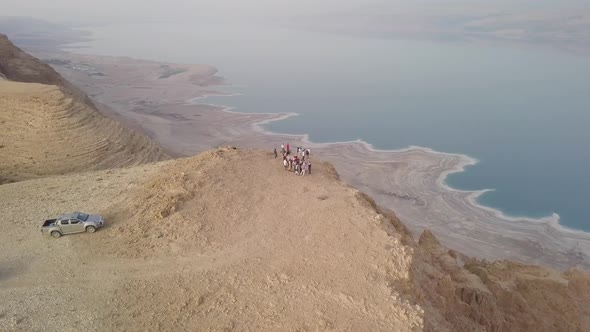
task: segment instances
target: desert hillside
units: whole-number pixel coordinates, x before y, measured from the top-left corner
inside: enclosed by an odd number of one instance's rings
[[[14,46],[5,36],[0,35],[0,126],[0,184],[50,175],[127,166],[162,160],[168,157],[162,149],[148,138],[123,126],[101,114],[86,95],[64,79],[50,67]]]
[[[80,90],[75,86],[66,80],[48,65],[17,47],[4,35],[0,33],[0,75],[12,81],[31,83],[38,83],[57,86],[68,95],[91,105],[90,99]]]
[[[135,132],[104,116],[86,104],[67,95],[56,86],[31,83],[22,83],[0,80],[0,154],[0,183],[16,181],[50,175],[136,165],[165,159],[166,155],[161,148],[144,136]]]
[[[266,152],[223,148],[188,158],[122,169],[77,174],[25,181],[0,186],[0,211],[3,217],[0,258],[1,330],[232,330],[466,331],[584,331],[590,329],[590,277],[579,271],[561,272],[509,262],[483,263],[442,248],[432,235],[425,233],[417,244],[391,212],[379,210],[367,196],[340,182],[332,166],[316,161],[312,176],[298,177],[284,170],[280,162]],[[95,234],[68,235],[58,239],[40,236],[38,228],[43,219],[59,213],[76,210],[101,213],[109,225]],[[48,308],[61,308],[68,313],[58,318]]]

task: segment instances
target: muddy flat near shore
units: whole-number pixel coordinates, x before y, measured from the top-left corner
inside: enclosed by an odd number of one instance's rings
[[[216,105],[198,104],[196,97],[216,94],[216,85],[223,84],[223,78],[217,76],[215,68],[204,65],[188,65],[153,62],[126,58],[58,53],[35,54],[49,63],[67,79],[81,88],[93,98],[104,112],[147,134],[173,154],[182,155],[193,155],[211,148],[224,145],[262,148],[270,151],[288,142],[292,147],[301,146],[312,149],[312,163],[315,158],[332,162],[343,180],[374,198],[377,203],[396,212],[399,217],[416,234],[430,228],[445,246],[469,255],[487,259],[512,259],[527,263],[548,265],[562,269],[573,267],[590,268],[590,234],[566,229],[559,225],[556,216],[538,220],[532,220],[506,217],[494,210],[480,206],[475,199],[484,192],[457,191],[445,185],[445,179],[448,174],[461,171],[476,161],[462,155],[447,154],[421,148],[387,151],[374,149],[362,141],[321,144],[310,142],[305,135],[286,135],[264,131],[264,124],[297,115],[285,113],[241,113]]]

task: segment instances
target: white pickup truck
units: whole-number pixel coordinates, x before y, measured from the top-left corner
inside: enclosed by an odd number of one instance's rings
[[[48,234],[55,238],[58,238],[65,234],[78,233],[84,232],[93,233],[99,228],[103,227],[104,221],[101,216],[77,212],[61,215],[54,219],[46,220],[41,227],[41,234]]]

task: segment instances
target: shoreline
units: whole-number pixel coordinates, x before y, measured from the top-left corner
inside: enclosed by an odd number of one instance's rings
[[[278,117],[263,120],[253,124],[253,128],[264,135],[285,137],[290,136],[295,138],[301,137],[304,144],[311,145],[316,148],[329,147],[333,145],[352,144],[356,143],[364,145],[369,151],[377,153],[399,153],[415,151],[419,151],[447,157],[457,157],[465,159],[462,164],[458,164],[456,168],[441,172],[437,182],[443,189],[469,195],[470,202],[476,207],[492,212],[499,218],[508,221],[515,221],[522,220],[535,223],[546,223],[550,226],[558,228],[559,231],[582,234],[590,236],[590,232],[565,226],[559,223],[560,218],[558,213],[554,213],[550,216],[537,218],[525,216],[512,216],[506,215],[501,209],[484,205],[477,200],[482,195],[496,189],[465,190],[452,187],[446,181],[447,177],[452,174],[465,172],[465,166],[476,166],[479,162],[477,159],[465,154],[441,152],[428,147],[416,146],[412,145],[404,148],[396,149],[380,149],[376,148],[370,143],[364,140],[360,139],[348,141],[320,143],[311,141],[308,134],[290,134],[274,132],[261,127],[272,122],[282,121],[294,116],[301,115],[297,113],[263,113],[257,112],[253,113],[235,111],[239,108],[233,106],[195,103],[198,105],[209,105],[217,107],[223,107],[222,112],[238,114],[271,115],[269,116],[277,115]]]
[[[452,188],[445,181],[448,175],[463,171],[466,166],[476,164],[477,160],[466,155],[444,153],[427,148],[414,146],[392,150],[377,149],[369,143],[359,140],[345,142],[313,143],[307,135],[277,133],[264,129],[263,125],[299,115],[295,113],[242,113],[231,107],[198,103],[208,95],[227,96],[223,93],[212,92],[210,87],[218,84],[196,86],[190,73],[183,73],[164,80],[158,80],[155,70],[161,63],[125,58],[84,55],[65,53],[60,56],[76,61],[82,60],[105,72],[105,77],[98,79],[70,68],[56,67],[67,79],[84,88],[87,92],[100,91],[93,97],[133,124],[138,125],[166,149],[185,155],[195,154],[220,145],[232,145],[245,148],[251,147],[267,149],[289,142],[292,146],[303,145],[312,149],[312,156],[331,162],[335,166],[343,181],[371,196],[378,204],[394,211],[416,236],[425,229],[431,229],[446,247],[483,259],[512,259],[527,263],[548,265],[562,269],[574,267],[590,268],[590,233],[565,227],[560,224],[556,215],[538,219],[506,216],[499,210],[479,204],[477,198],[489,190],[469,191]],[[201,77],[198,82],[216,82]],[[165,88],[168,94],[158,91]],[[136,89],[141,86],[150,89]]]

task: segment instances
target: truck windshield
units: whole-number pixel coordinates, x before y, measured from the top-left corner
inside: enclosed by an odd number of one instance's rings
[[[77,217],[80,220],[85,221],[87,220],[89,216],[88,214],[80,213],[79,213]]]

